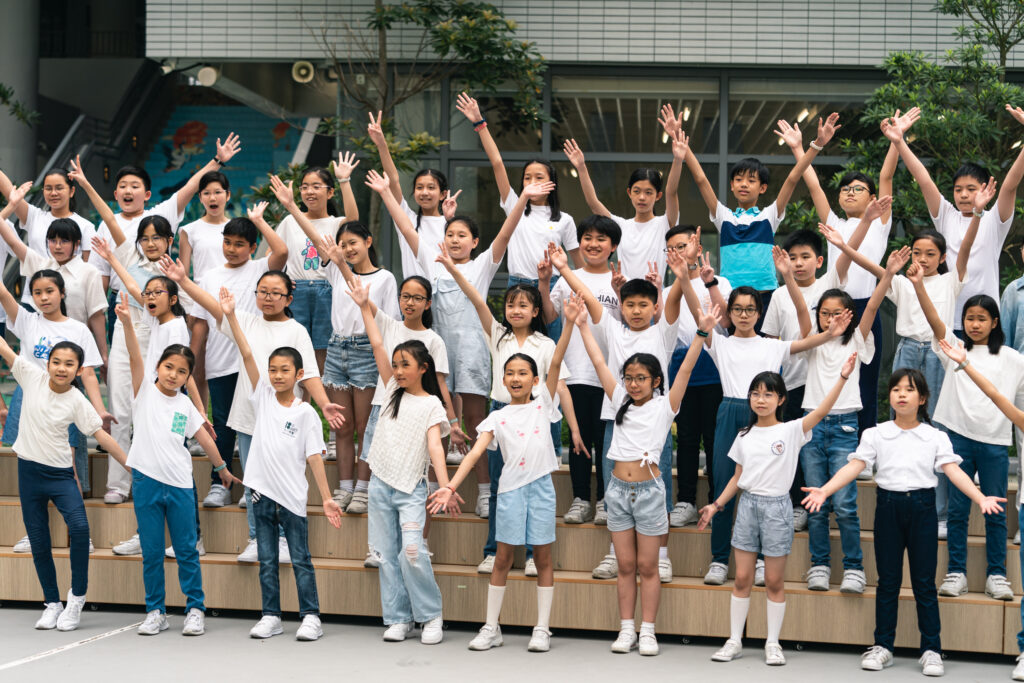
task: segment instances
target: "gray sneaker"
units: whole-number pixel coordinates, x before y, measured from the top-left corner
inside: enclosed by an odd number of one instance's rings
[[[828,591],[830,588],[830,567],[825,565],[815,565],[808,570],[806,575],[807,587],[809,590],[820,591]]]
[[[938,591],[939,596],[956,597],[965,594],[968,589],[966,576],[962,573],[947,573]]]
[[[765,567],[764,560],[758,559],[755,565],[754,582],[754,586],[762,587],[765,586]]]
[[[794,529],[795,532],[799,532],[807,529],[808,521],[808,513],[806,509],[802,507],[794,507],[793,513]]]
[[[216,508],[223,507],[231,503],[231,495],[229,490],[221,484],[212,484],[210,490],[204,498],[202,502],[202,507]]]
[[[368,491],[355,491],[352,496],[351,501],[345,509],[346,514],[366,514],[368,510]]]
[[[332,499],[344,510],[347,508],[353,498],[354,492],[339,488],[334,490]]]
[[[618,566],[616,557],[608,553],[592,571],[592,577],[598,579],[609,579],[616,578],[618,574]]]
[[[1013,600],[1013,593],[1011,585],[1005,576],[1001,575],[991,575],[987,577],[985,588],[985,594],[991,598],[998,600]]]
[[[866,584],[866,577],[864,571],[854,569],[844,570],[843,579],[840,586],[840,592],[850,594],[863,594]]]
[[[564,522],[567,524],[581,524],[593,518],[593,510],[591,505],[588,501],[584,501],[577,496],[572,502],[569,509],[564,516]]]
[[[607,526],[608,519],[606,505],[603,499],[596,502],[595,511],[593,522],[596,525],[603,526]]]
[[[724,563],[712,562],[702,582],[707,585],[721,585],[727,580],[728,568]]]
[[[670,513],[669,518],[670,526],[675,528],[684,527],[696,523],[699,516],[694,505],[687,502],[678,502]]]

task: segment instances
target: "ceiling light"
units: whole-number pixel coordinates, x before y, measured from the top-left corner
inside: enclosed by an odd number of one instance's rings
[[[809,115],[809,110],[805,108],[799,113],[797,118],[797,122],[802,123]]]
[[[669,137],[667,132],[663,132],[661,140],[663,144],[667,143]]]
[[[685,107],[683,111],[683,120],[684,122],[688,122],[691,115],[691,110],[689,107]]]
[[[569,170],[570,174],[573,178],[578,178],[578,174],[577,169],[573,168]]]

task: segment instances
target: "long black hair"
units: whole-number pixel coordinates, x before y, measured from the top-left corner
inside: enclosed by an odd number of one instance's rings
[[[546,203],[550,210],[550,219],[556,222],[561,219],[560,204],[558,194],[558,188],[557,175],[553,166],[550,161],[543,159],[533,159],[526,162],[523,167],[523,178],[525,178],[526,168],[534,163],[543,166],[546,170],[550,181],[554,183],[554,187],[546,198]],[[528,216],[531,211],[531,203],[527,202],[524,212],[524,216]],[[521,179],[521,187],[525,181]]]
[[[57,239],[68,241],[72,243],[72,258],[81,245],[82,235],[79,225],[73,220],[69,218],[57,218],[52,221],[46,232],[46,240]]]
[[[893,370],[888,381],[887,392],[891,392],[899,384],[902,379],[906,378],[911,388],[916,390],[922,400],[917,410],[917,417],[918,421],[931,425],[932,423],[927,411],[927,406],[930,395],[930,391],[925,376],[919,370],[912,368],[903,367]]]
[[[66,291],[65,282],[61,274],[57,271],[50,269],[43,269],[34,273],[31,277],[28,284],[30,295],[36,281],[40,279],[48,279],[54,282],[61,294],[60,309],[61,314],[67,316],[66,297]]]
[[[934,244],[938,251],[941,259],[937,267],[937,273],[942,274],[949,272],[948,262],[948,258],[941,258],[946,256],[947,252],[947,243],[945,237],[937,231],[932,229],[927,229],[919,231],[912,239],[911,248],[918,241],[925,239],[929,240]]]
[[[409,353],[418,366],[426,368],[421,380],[423,390],[429,394],[436,397],[443,403],[443,398],[437,378],[435,362],[422,341],[414,339],[398,344],[391,355],[393,359],[397,353]],[[397,419],[399,408],[406,389],[398,387],[387,407],[391,412],[392,419]]]
[[[73,183],[67,170],[62,168],[55,167],[48,170],[44,176],[44,186],[45,184],[46,178],[56,175],[61,177],[69,187],[69,202],[68,207],[70,211],[74,212],[76,209],[76,201],[75,197],[76,191],[76,185]]]
[[[449,190],[449,184],[447,178],[441,171],[434,169],[422,169],[413,176],[412,184],[414,189],[417,180],[424,176],[428,176],[432,178],[437,182],[440,192],[441,199],[439,202],[439,213],[443,213],[440,206],[444,199],[445,195]],[[420,227],[422,216],[422,208],[417,205],[417,213],[416,217],[415,230],[418,231]]]
[[[184,317],[186,312],[182,304],[178,286],[176,282],[165,276],[160,275],[152,277],[148,280],[143,288],[143,292],[153,281],[158,281],[163,285],[166,290],[168,297],[175,297],[176,301],[170,305],[170,311],[176,317]]]
[[[156,215],[146,215],[140,222],[137,230],[135,242],[137,248],[144,236],[145,231],[148,227],[152,226],[157,236],[167,240],[167,250],[165,253],[170,254],[170,248],[174,238],[174,232],[168,220],[162,216]]]
[[[775,412],[775,417],[779,422],[783,422],[785,409],[784,404],[788,394],[783,378],[778,372],[766,371],[756,375],[752,381],[748,390],[748,407],[751,394],[757,389],[763,386],[766,390],[777,394],[780,399]],[[757,423],[758,417],[754,411],[750,408],[750,419],[748,425],[739,431],[738,436],[745,436]]]
[[[315,166],[307,169],[302,175],[300,181],[300,187],[307,176],[312,174],[316,175],[323,184],[332,192],[336,190],[335,177],[323,167]],[[325,206],[327,215],[336,217],[340,215],[334,202],[333,197],[327,198]],[[308,208],[301,200],[301,191],[300,196],[299,209],[304,213],[308,213]]]
[[[540,290],[535,286],[530,284],[518,283],[507,289],[504,296],[501,323],[505,329],[497,341],[499,342],[509,335],[513,334],[513,330],[510,324],[505,318],[505,310],[510,302],[519,296],[525,296],[532,307],[536,308],[537,312],[530,321],[529,328],[532,333],[547,334],[541,315],[542,311],[542,300]]]
[[[853,316],[849,324],[841,337],[841,344],[846,345],[853,336],[860,323],[861,316],[857,309],[851,296],[846,292],[840,289],[833,288],[825,291],[821,296],[818,301],[815,313],[816,323],[818,332],[824,332],[827,328],[823,328],[821,324],[820,309],[823,303],[829,299],[838,299],[843,307],[851,311]]]
[[[407,283],[413,282],[421,286],[424,290],[428,304],[432,301],[432,287],[429,281],[425,277],[418,275],[412,275],[403,280],[399,288],[399,298],[401,295],[402,291]],[[422,323],[426,329],[432,329],[432,308],[428,306],[424,308],[421,318]]]
[[[189,372],[190,377],[194,369],[195,361],[195,355],[189,347],[181,344],[171,344],[165,348],[157,362],[157,368],[165,360],[169,357],[176,355],[180,355],[185,359]]]
[[[365,225],[358,221],[349,221],[340,225],[336,233],[335,242],[337,245],[344,233],[350,233],[361,239],[365,242],[369,239],[371,242],[367,248],[368,257],[372,265],[376,268],[380,268],[375,248],[372,242],[372,234]]]
[[[664,375],[660,362],[654,355],[647,353],[635,353],[624,361],[622,369],[623,377],[627,368],[632,365],[639,365],[647,370],[650,374],[653,388],[660,393],[664,393]],[[619,408],[615,417],[615,425],[622,425],[627,409],[634,403],[632,397],[627,396],[627,398]]]
[[[982,294],[971,296],[964,304],[961,315],[961,323],[963,328],[968,309],[972,307],[980,307],[991,317],[996,324],[990,332],[987,343],[990,354],[997,355],[1005,341],[1005,335],[1001,325],[998,304],[992,297]],[[964,346],[966,350],[971,350],[974,343],[965,332],[964,337]]]
[[[657,193],[662,193],[662,176],[660,171],[651,168],[644,167],[633,170],[629,178],[627,184],[627,190],[631,190],[632,186],[641,181],[648,181],[653,187]]]

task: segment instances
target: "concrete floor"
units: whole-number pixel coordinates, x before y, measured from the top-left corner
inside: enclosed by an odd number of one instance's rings
[[[771,668],[764,666],[760,641],[748,642],[743,659],[727,664],[711,663],[710,656],[721,644],[704,638],[684,645],[679,637],[662,637],[660,656],[614,655],[609,652],[611,634],[581,632],[556,632],[549,654],[527,653],[528,632],[520,628],[505,632],[505,647],[483,653],[466,651],[476,625],[451,624],[441,645],[421,646],[417,637],[403,643],[383,643],[380,638],[383,629],[375,620],[331,619],[324,624],[325,638],[317,643],[294,642],[295,616],[285,619],[286,634],[266,641],[251,640],[247,634],[259,615],[244,613],[208,615],[206,636],[186,639],[179,634],[183,619],[179,609],[170,614],[170,629],[155,637],[139,637],[133,627],[144,615],[107,607],[84,612],[81,629],[69,633],[35,631],[31,628],[40,611],[35,605],[9,603],[0,608],[0,682],[59,680],[70,674],[76,683],[113,680],[126,676],[149,682],[204,679],[212,675],[223,681],[235,674],[254,681],[309,681],[314,677],[327,676],[380,683],[413,677],[418,681],[514,681],[518,683],[555,680],[624,681],[640,673],[654,680],[677,680],[681,675],[691,680],[740,681],[798,681],[838,683],[874,679],[888,683],[922,680],[914,652],[901,651],[893,668],[874,676],[859,669],[859,649],[810,646],[798,652],[793,643],[784,643],[789,662],[786,667]],[[946,660],[947,680],[987,682],[1009,680],[1014,662],[1011,657],[958,655]],[[529,678],[529,667],[543,667],[543,675]]]

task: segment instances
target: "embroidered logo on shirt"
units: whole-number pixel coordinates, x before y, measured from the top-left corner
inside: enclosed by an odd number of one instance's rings
[[[172,421],[171,431],[182,436],[186,435],[187,416],[184,414],[179,412],[175,412]]]
[[[290,437],[294,437],[297,433],[297,427],[290,421],[286,421],[282,430],[285,435]]]
[[[305,249],[301,252],[304,258],[303,266],[304,270],[317,270],[320,266],[320,258],[317,249],[307,237]]]
[[[778,440],[771,444],[771,450],[773,454],[777,456],[783,454],[785,450],[785,444],[783,440]]]

